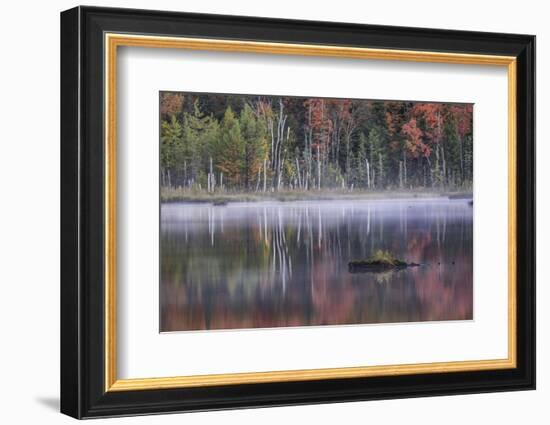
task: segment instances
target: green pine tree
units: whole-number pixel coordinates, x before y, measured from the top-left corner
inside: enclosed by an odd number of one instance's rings
[[[216,152],[216,165],[218,170],[224,174],[224,178],[232,188],[237,188],[241,187],[243,180],[244,159],[245,153],[244,144],[239,123],[230,107],[228,107],[225,112],[220,128],[220,132]]]

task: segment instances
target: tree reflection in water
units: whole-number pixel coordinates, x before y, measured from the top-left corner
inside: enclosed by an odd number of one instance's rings
[[[473,305],[472,209],[465,200],[429,200],[412,199],[388,201],[328,201],[233,203],[223,205],[177,203],[163,204],[161,209],[161,331],[326,325],[472,319]],[[422,267],[379,273],[350,274],[347,269],[349,260],[368,258],[376,249],[385,249],[410,262],[423,263]]]

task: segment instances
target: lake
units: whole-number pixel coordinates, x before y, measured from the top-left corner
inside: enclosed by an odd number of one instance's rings
[[[292,202],[239,202],[216,206],[204,203],[161,203],[160,243],[161,255],[160,306],[161,331],[255,328],[457,320],[473,319],[473,210],[466,199],[451,200],[442,197],[433,199],[296,201]],[[419,267],[376,273],[349,273],[348,263],[353,260],[366,259],[378,249],[390,250],[397,258],[423,264]]]

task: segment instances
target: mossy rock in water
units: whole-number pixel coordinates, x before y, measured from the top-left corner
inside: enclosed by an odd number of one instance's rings
[[[378,250],[366,260],[356,260],[349,263],[360,265],[382,265],[395,266],[406,265],[406,262],[395,257],[393,254],[386,250]]]
[[[364,260],[353,260],[348,263],[349,270],[351,273],[358,272],[379,272],[394,269],[401,269],[409,267],[415,267],[421,265],[416,263],[408,263],[400,259],[396,258],[393,254],[386,250],[377,250],[372,256]]]

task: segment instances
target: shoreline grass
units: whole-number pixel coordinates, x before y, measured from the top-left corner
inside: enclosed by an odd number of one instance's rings
[[[160,199],[162,203],[180,202],[201,203],[213,203],[217,205],[224,205],[231,202],[250,202],[273,201],[287,202],[298,201],[343,200],[382,200],[386,199],[425,198],[472,199],[472,191],[449,191],[415,190],[411,191],[397,190],[367,191],[351,190],[293,191],[288,190],[275,192],[234,192],[218,191],[211,193],[189,189],[162,187],[160,193]]]

